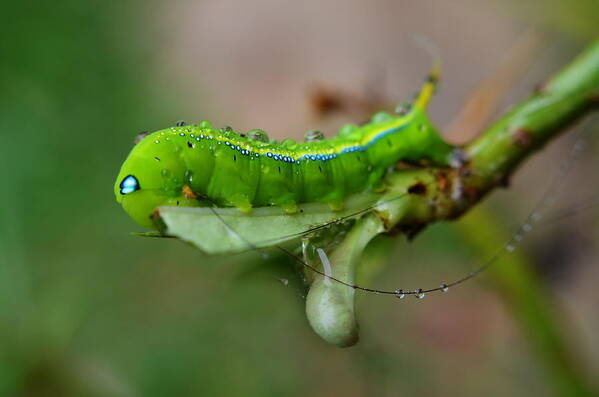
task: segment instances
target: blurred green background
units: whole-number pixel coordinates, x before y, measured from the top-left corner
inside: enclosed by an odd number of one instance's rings
[[[128,234],[138,229],[113,200],[113,180],[137,133],[173,125],[177,120],[198,121],[205,118],[241,131],[261,127],[275,137],[300,137],[315,126],[332,134],[342,121],[360,121],[348,114],[321,120],[311,115],[305,93],[316,83],[362,94],[374,80],[394,102],[410,98],[428,69],[430,58],[410,37],[415,34],[428,37],[439,47],[444,66],[443,85],[431,108],[432,117],[442,126],[449,124],[468,95],[531,28],[544,33],[546,40],[504,99],[504,106],[523,97],[537,82],[564,64],[599,32],[597,1],[473,1],[275,1],[191,0],[106,2],[104,1],[12,2],[3,4],[3,21],[0,25],[0,152],[3,185],[0,197],[0,396],[399,396],[418,394],[422,396],[503,396],[554,395],[555,391],[531,340],[489,278],[480,278],[442,295],[404,301],[363,294],[357,298],[362,340],[356,347],[343,350],[325,344],[311,331],[303,312],[303,288],[280,281],[291,277],[289,261],[265,260],[254,255],[211,258],[173,240],[145,239]],[[535,268],[576,359],[576,373],[591,374],[599,370],[597,267],[596,211],[548,224],[527,239],[521,249]],[[471,244],[467,226],[434,225],[409,245],[399,237],[391,264],[366,282],[384,288],[436,285],[461,276],[485,256]],[[572,140],[567,135],[524,167],[513,182],[511,190],[497,193],[483,207],[498,218],[504,238],[539,198]],[[592,203],[598,192],[592,183],[597,141],[590,138],[559,207]],[[481,230],[495,226],[474,219]]]

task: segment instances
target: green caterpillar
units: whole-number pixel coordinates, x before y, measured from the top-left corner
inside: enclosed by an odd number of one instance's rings
[[[372,190],[382,190],[382,176],[399,161],[417,161],[428,160],[440,166],[447,166],[454,148],[442,140],[430,121],[425,111],[438,79],[438,72],[435,68],[424,84],[412,106],[402,108],[394,114],[381,112],[374,115],[369,123],[361,126],[347,125],[341,128],[338,136],[326,140],[319,133],[308,133],[304,143],[288,139],[281,142],[270,140],[262,130],[252,130],[246,135],[236,133],[229,127],[216,129],[206,120],[190,127],[180,123],[174,127],[148,134],[135,146],[122,166],[114,187],[116,199],[136,222],[145,227],[154,228],[151,217],[156,207],[167,205],[199,206],[206,202],[250,212],[252,207],[279,206],[288,214],[297,213],[297,204],[309,202],[327,203],[333,210],[341,210],[346,195]]]

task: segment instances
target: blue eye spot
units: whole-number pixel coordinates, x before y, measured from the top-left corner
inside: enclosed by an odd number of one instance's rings
[[[122,181],[119,186],[120,186],[120,193],[124,195],[128,194],[140,189],[140,186],[138,180],[132,175],[127,175]]]

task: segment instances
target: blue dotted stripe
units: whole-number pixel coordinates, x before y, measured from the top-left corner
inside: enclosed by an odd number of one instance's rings
[[[367,150],[371,146],[384,137],[390,134],[395,133],[405,128],[408,124],[406,124],[396,127],[391,128],[383,131],[375,136],[372,140],[365,145],[358,145],[349,147],[342,149],[339,153],[329,154],[307,154],[300,157],[299,160],[307,159],[314,161],[326,161],[335,158],[339,155],[346,153],[362,152]]]
[[[405,124],[382,131],[366,144],[364,145],[358,145],[345,148],[336,153],[321,154],[317,153],[305,154],[296,159],[290,156],[284,155],[280,153],[272,152],[268,152],[264,154],[267,158],[270,158],[276,161],[299,164],[302,160],[315,161],[326,161],[334,159],[343,154],[348,153],[361,152],[365,151],[381,139],[390,134],[395,133],[407,127],[410,123],[405,123]],[[260,157],[261,154],[246,149],[240,146],[225,140],[225,145],[237,151],[243,155],[254,157]],[[214,137],[210,135],[198,134],[200,135],[190,134],[191,139],[195,138],[197,142],[203,139],[214,139]],[[183,137],[187,135],[182,132],[178,134]]]

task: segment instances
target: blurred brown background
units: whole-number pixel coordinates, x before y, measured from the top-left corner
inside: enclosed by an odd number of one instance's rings
[[[441,295],[403,301],[370,295],[358,295],[361,344],[344,350],[328,346],[312,332],[305,318],[301,286],[278,281],[291,276],[286,261],[264,260],[253,254],[211,258],[179,242],[129,236],[138,229],[113,200],[113,180],[137,133],[172,126],[177,120],[198,121],[205,119],[243,131],[261,127],[277,138],[301,138],[308,129],[320,128],[330,137],[343,122],[359,122],[365,114],[343,112],[324,118],[311,113],[310,95],[318,86],[363,97],[373,90],[392,103],[410,98],[426,74],[432,59],[412,36],[424,36],[437,46],[443,65],[442,85],[429,110],[439,126],[448,128],[474,89],[496,73],[532,31],[541,41],[521,61],[496,113],[528,94],[538,82],[560,68],[598,34],[599,3],[593,0],[559,1],[354,1],[176,1],[82,2],[69,0],[43,3],[25,2],[6,4],[0,31],[0,126],[3,187],[0,197],[0,396],[405,396],[502,396],[555,395],[551,376],[489,278],[481,277]],[[597,212],[592,209],[560,221],[548,222],[528,237],[519,250],[537,270],[583,375],[599,371],[597,267]],[[401,237],[389,265],[366,282],[381,288],[427,286],[458,278],[484,259],[457,224],[436,224],[408,245]],[[509,190],[495,193],[481,208],[495,217],[505,238],[539,199],[573,140],[568,134],[539,154],[518,173]],[[597,141],[592,133],[554,211],[594,204]],[[590,121],[578,129],[596,129]]]

